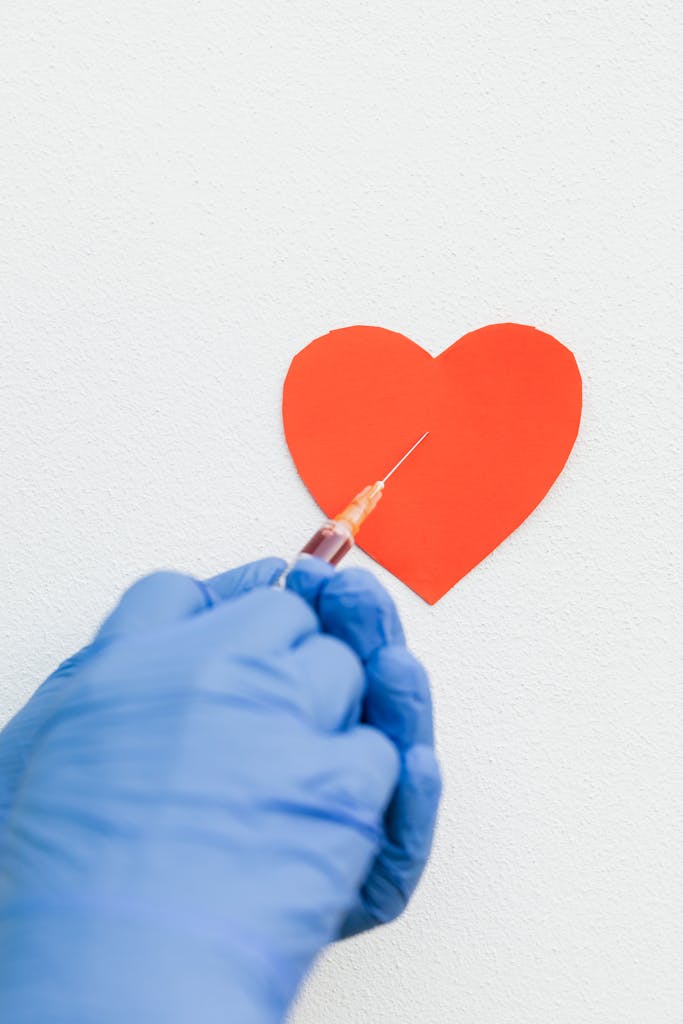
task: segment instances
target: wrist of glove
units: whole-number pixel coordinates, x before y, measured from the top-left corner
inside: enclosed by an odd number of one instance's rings
[[[15,1021],[226,1020],[263,1024],[281,1020],[306,970],[325,943],[392,919],[402,910],[421,874],[430,846],[439,793],[426,675],[407,650],[395,608],[371,575],[356,571],[337,573],[313,559],[301,563],[290,573],[286,592],[271,587],[283,564],[271,558],[201,584],[177,574],[157,574],[134,585],[102,626],[93,644],[55,672],[0,737],[0,1018]]]

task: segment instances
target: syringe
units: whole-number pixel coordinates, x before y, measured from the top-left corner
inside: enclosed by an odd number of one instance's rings
[[[381,499],[386,482],[408,457],[428,435],[428,431],[421,436],[384,477],[360,491],[346,508],[332,519],[328,521],[319,529],[302,549],[301,554],[315,556],[333,565],[337,564],[348,552],[354,544],[355,535]]]

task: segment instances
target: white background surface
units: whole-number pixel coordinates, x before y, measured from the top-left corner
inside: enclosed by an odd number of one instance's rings
[[[330,951],[311,980],[294,1017],[297,1024],[456,1022],[462,1024],[679,1024],[683,1017],[683,713],[678,626],[681,468],[680,175],[681,97],[677,68],[683,24],[677,3],[522,3],[115,2],[4,3],[0,19],[2,88],[0,317],[2,718],[14,711],[59,660],[84,643],[125,584],[159,565],[208,574],[262,554],[294,552],[320,516],[289,461],[280,426],[281,384],[290,359],[304,344],[333,327],[368,322],[403,332],[435,353],[476,326],[507,319],[535,325],[572,347],[584,376],[585,410],[578,443],[560,482],[524,526],[432,609],[379,569],[401,608],[412,643],[431,669],[446,790],[434,860],[408,915],[385,931]]]

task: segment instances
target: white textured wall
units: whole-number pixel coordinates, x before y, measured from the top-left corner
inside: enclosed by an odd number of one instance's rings
[[[329,328],[371,322],[404,332],[435,353],[468,329],[504,319],[534,324],[574,348],[585,380],[585,411],[580,438],[566,470],[543,505],[520,530],[433,609],[379,570],[401,607],[412,642],[433,673],[446,792],[434,860],[410,912],[394,927],[331,951],[303,994],[296,1024],[455,1022],[459,1024],[679,1024],[683,1017],[683,701],[677,640],[681,463],[680,176],[681,95],[676,64],[683,23],[678,3],[566,2],[229,2],[26,1],[2,4],[0,361],[2,717],[16,709],[58,660],[83,643],[126,582],[156,566],[208,573],[257,555],[293,552],[319,518],[284,449],[280,423],[280,387],[291,356]]]

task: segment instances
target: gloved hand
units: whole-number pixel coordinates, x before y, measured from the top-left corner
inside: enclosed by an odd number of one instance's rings
[[[20,1024],[117,1024],[142,1021],[265,1024],[282,1020],[304,973],[325,943],[397,916],[415,886],[429,851],[439,791],[426,676],[407,650],[393,604],[371,575],[354,570],[336,573],[315,560],[305,560],[290,573],[287,592],[271,588],[284,563],[271,558],[203,583],[168,572],[145,578],[130,589],[89,646],[60,667],[0,735],[0,1020]]]

